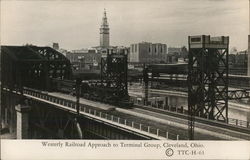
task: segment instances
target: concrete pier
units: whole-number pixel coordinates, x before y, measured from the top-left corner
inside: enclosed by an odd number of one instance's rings
[[[16,128],[17,126],[16,133],[17,134],[16,137],[18,139],[26,139],[30,138],[28,137],[29,121],[29,116],[30,106],[22,104],[18,104],[15,108],[17,112],[16,116],[17,116],[16,122],[17,122]]]

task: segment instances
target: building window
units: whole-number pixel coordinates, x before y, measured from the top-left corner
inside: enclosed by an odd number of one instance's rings
[[[161,54],[163,51],[163,49],[161,45]]]
[[[149,54],[151,52],[151,48],[149,46]]]
[[[156,46],[155,48],[155,54],[157,51]]]

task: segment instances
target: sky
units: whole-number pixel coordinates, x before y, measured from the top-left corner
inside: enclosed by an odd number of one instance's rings
[[[249,0],[95,0],[91,1],[85,0],[23,0],[1,0],[0,31],[2,45],[17,45],[32,44],[42,46],[51,46],[53,42],[58,42],[61,48],[69,50],[76,49],[87,48],[99,45],[99,30],[103,14],[104,7],[106,8],[108,20],[110,28],[110,44],[116,46],[129,46],[130,44],[144,41],[156,43],[165,43],[169,46],[176,47],[187,46],[188,35],[230,36],[230,48],[235,47],[239,50],[245,50],[247,47],[247,36],[249,33]]]

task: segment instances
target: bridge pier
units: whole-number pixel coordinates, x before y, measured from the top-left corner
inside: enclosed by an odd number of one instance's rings
[[[9,127],[8,113],[9,115],[8,111],[9,112],[7,108],[4,106],[3,105],[3,103],[1,107],[2,107],[4,108],[1,108],[1,129],[7,129],[9,131],[10,130]]]
[[[18,104],[18,106],[17,104],[15,108],[16,110],[16,117],[17,115],[16,122],[16,138],[19,139],[28,139],[29,137],[29,131],[28,133],[29,127],[29,116],[30,106],[23,104]]]
[[[10,112],[8,119],[9,117],[9,129],[10,133],[14,133],[16,130],[16,125],[15,124],[16,122],[15,119],[16,121],[15,116],[16,118],[15,109],[15,101],[14,101],[10,99],[9,101],[10,103],[9,113]]]
[[[15,107],[17,103],[19,103],[21,97],[18,95],[12,94],[10,90],[9,92],[3,91],[1,95],[1,101],[2,99],[1,106],[1,121],[2,129],[6,129],[6,131],[12,136],[10,137],[16,136],[16,114]]]

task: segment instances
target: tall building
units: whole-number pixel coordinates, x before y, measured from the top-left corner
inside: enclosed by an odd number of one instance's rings
[[[109,27],[107,19],[106,11],[104,8],[104,14],[102,19],[102,23],[100,29],[100,47],[103,48],[109,48],[110,44],[109,37]]]
[[[98,69],[100,67],[101,59],[101,54],[96,52],[96,50],[90,49],[83,49],[81,50],[73,50],[69,52],[66,53],[66,56],[70,61],[74,70],[79,70],[79,71],[83,70]]]
[[[142,43],[131,44],[130,47],[130,57],[129,61],[131,62],[142,63],[162,63],[166,62],[167,50],[167,45],[165,44],[158,43],[140,42]]]

